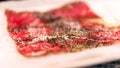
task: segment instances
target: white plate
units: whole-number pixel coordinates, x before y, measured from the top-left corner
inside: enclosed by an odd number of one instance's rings
[[[87,66],[96,64],[106,62],[115,60],[120,59],[120,48],[119,44],[113,46],[105,47],[96,48],[76,53],[64,54],[56,55],[52,55],[45,57],[31,58],[27,58],[18,53],[15,46],[16,46],[15,44],[8,34],[6,27],[7,25],[6,18],[4,14],[5,9],[11,9],[17,11],[43,11],[43,12],[51,9],[59,7],[67,3],[74,1],[79,1],[77,0],[39,0],[41,1],[38,0],[34,1],[19,1],[15,2],[15,1],[8,2],[4,2],[0,3],[0,44],[0,67],[5,68],[37,68],[55,68],[77,67]],[[86,1],[89,5],[89,2],[87,0]]]

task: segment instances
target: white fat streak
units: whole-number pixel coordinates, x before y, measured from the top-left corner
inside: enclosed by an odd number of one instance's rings
[[[60,37],[66,40],[70,39],[69,38],[69,36],[68,35],[58,36],[46,36],[40,35],[40,36],[34,39],[33,39],[31,43],[34,43],[40,41],[44,41],[48,39],[60,38]],[[77,36],[71,36],[75,38],[80,38]]]
[[[46,40],[48,40],[46,39],[50,36],[44,36],[40,35],[40,36],[32,40],[33,41],[35,42],[41,40],[41,41]]]
[[[40,41],[44,41],[48,39],[57,38],[57,36],[46,36],[40,35],[40,36],[34,39],[33,39],[31,43],[34,43]]]
[[[75,31],[77,31],[81,29],[81,27],[79,23],[74,21],[64,21],[64,24],[69,25],[69,26],[71,29],[75,29]],[[69,22],[69,23],[68,24],[68,22]]]
[[[70,22],[68,23],[71,28],[75,28],[79,30],[81,28],[79,24],[76,22]]]

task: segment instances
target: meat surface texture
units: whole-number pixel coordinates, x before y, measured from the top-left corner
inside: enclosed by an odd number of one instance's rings
[[[78,3],[74,3],[68,4],[60,8],[55,9],[44,13],[38,12],[17,12],[9,10],[5,10],[7,11],[5,13],[7,18],[8,24],[8,26],[7,26],[9,34],[14,41],[15,41],[17,50],[22,54],[22,55],[31,57],[36,56],[40,56],[50,54],[66,52],[75,52],[83,50],[97,47],[110,45],[116,42],[120,41],[120,31],[119,27],[113,28],[106,27],[105,25],[97,23],[98,22],[84,22],[80,19],[99,18],[95,13],[91,11],[89,7],[85,3],[81,2],[76,2]]]

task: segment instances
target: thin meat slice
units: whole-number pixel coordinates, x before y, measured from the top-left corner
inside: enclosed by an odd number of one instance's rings
[[[14,40],[16,42],[18,51],[19,51],[23,54],[27,56],[29,55],[27,54],[31,55],[35,50],[30,48],[34,48],[30,46],[33,45],[32,41],[34,41],[32,40],[40,36],[41,35],[47,35],[49,31],[49,28],[44,26],[43,27],[44,23],[40,18],[37,18],[36,14],[32,12],[22,12],[20,13],[9,10],[6,10],[6,14],[8,22],[9,22],[8,25],[8,30],[10,34],[10,35]],[[41,54],[45,53],[45,50],[40,50],[42,49],[38,50],[43,52],[38,53]],[[33,44],[36,45],[37,48],[37,44],[35,43]],[[31,45],[28,43],[32,43]],[[35,54],[34,52],[33,56]],[[37,52],[36,53],[37,55]]]
[[[48,43],[44,41],[40,41],[42,42],[39,42],[31,44],[18,44],[17,47],[18,51],[25,56],[37,56],[44,55],[50,52],[55,52],[59,51],[60,53],[61,48],[58,46],[54,44]]]
[[[81,19],[87,18],[100,18],[95,14],[93,13],[89,7],[85,3],[81,2],[76,2],[78,3],[74,3],[66,5],[63,7],[43,13],[29,12],[15,12],[7,9],[5,13],[7,18],[8,24],[8,30],[9,34],[14,41],[15,41],[17,49],[22,55],[27,56],[33,57],[34,56],[38,56],[56,53],[67,52],[77,52],[86,49],[88,49],[103,46],[110,45],[119,41],[120,41],[120,28],[118,27],[115,28],[111,27],[106,27],[106,26],[102,24],[98,24],[97,22],[82,21]]]
[[[35,13],[29,12],[24,12],[18,13],[10,10],[6,10],[6,12],[5,12],[7,16],[7,20],[9,21],[8,26],[9,29],[19,28],[25,26],[31,26],[42,25],[43,23],[43,21],[39,18],[37,18]]]
[[[100,43],[101,44],[112,44],[116,42],[120,41],[120,29],[118,28],[114,28],[107,30],[97,31],[93,33],[92,34],[91,39],[92,39],[96,42]]]
[[[44,13],[44,15],[40,17],[46,20],[52,20],[62,18],[64,18],[69,19],[67,18],[71,19],[75,19],[86,18],[99,18],[89,7],[86,3],[82,2],[76,2],[78,3],[74,3],[66,5],[61,8],[56,9],[48,12]]]

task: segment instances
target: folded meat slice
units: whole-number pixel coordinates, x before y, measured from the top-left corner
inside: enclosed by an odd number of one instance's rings
[[[16,45],[17,48],[20,53],[25,56],[31,56],[29,57],[36,56],[45,55],[53,53],[70,52],[77,52],[86,49],[88,49],[103,46],[110,45],[112,44],[120,41],[120,28],[118,27],[108,27],[102,24],[100,24],[96,21],[83,21],[86,19],[92,18],[96,18],[100,19],[98,16],[93,13],[85,3],[77,2],[79,3],[75,3],[69,4],[61,8],[49,11],[49,12],[42,13],[38,12],[15,12],[10,10],[6,10],[6,15],[8,23],[8,31],[12,39],[15,41]]]
[[[64,18],[69,19],[74,19],[87,18],[98,18],[100,17],[96,15],[90,8],[86,3],[82,2],[75,2],[77,3],[68,4],[60,8],[54,10],[48,11],[50,12],[45,12],[41,17],[41,18],[49,21],[49,20],[60,19],[58,18],[62,18],[66,19]]]

